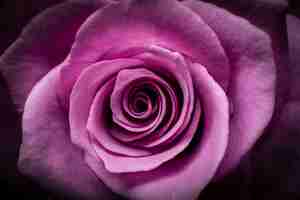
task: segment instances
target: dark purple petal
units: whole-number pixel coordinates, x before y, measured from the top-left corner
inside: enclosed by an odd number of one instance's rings
[[[268,124],[272,116],[274,108],[276,68],[275,67],[273,53],[269,36],[265,33],[245,20],[213,5],[198,1],[185,1],[185,5],[189,7],[201,16],[217,34],[230,60],[232,67],[231,81],[228,94],[232,107],[232,113],[230,121],[230,137],[227,152],[218,172],[218,177],[222,176],[237,165],[241,158],[253,145],[262,134],[265,128]]]
[[[287,19],[287,24],[289,44],[290,62],[290,78],[289,76],[290,82],[290,100],[294,100],[299,101],[300,99],[299,79],[300,71],[300,42],[300,38],[299,34],[300,28],[300,19],[294,16],[288,14]]]
[[[88,16],[95,10],[101,6],[100,4],[96,5],[80,4],[76,3],[66,2],[50,8],[40,15],[35,18],[23,31],[19,38],[7,49],[0,59],[0,68],[6,79],[13,99],[19,110],[22,111],[26,99],[30,91],[38,80],[42,78],[52,68],[64,59],[70,49],[75,37],[75,35],[79,27]]]

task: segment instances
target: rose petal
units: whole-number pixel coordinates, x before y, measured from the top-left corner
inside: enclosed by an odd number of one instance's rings
[[[89,149],[90,141],[89,143],[88,135],[86,130],[86,126],[91,105],[96,94],[99,88],[107,81],[115,75],[121,70],[125,68],[132,68],[143,64],[143,62],[139,60],[135,59],[118,59],[110,61],[104,61],[96,63],[85,70],[81,75],[77,81],[72,91],[70,99],[70,108],[69,115],[71,138],[72,142],[80,146],[84,149]]]
[[[127,116],[126,117],[122,111],[123,109],[122,97],[124,93],[125,89],[129,89],[129,84],[137,79],[146,78],[154,80],[152,81],[157,81],[160,85],[164,84],[164,86],[167,85],[162,79],[150,71],[146,69],[142,68],[137,69],[123,70],[119,72],[116,79],[116,83],[113,91],[111,95],[111,107],[113,115],[113,121],[117,124],[125,129],[134,133],[146,132],[149,133],[156,129],[163,119],[166,112],[166,100],[161,89],[158,84],[152,84],[153,89],[155,89],[160,97],[161,101],[159,112],[155,118],[151,123],[137,123],[133,120],[130,121]]]
[[[225,152],[227,141],[229,126],[229,115],[227,98],[224,92],[201,65],[191,66],[192,73],[197,90],[196,92],[201,98],[201,105],[205,108],[204,113],[206,113],[204,120],[203,135],[199,144],[196,137],[196,142],[190,151],[184,152],[182,156],[177,157],[154,170],[148,172],[116,174],[108,172],[101,161],[97,160],[97,154],[91,155],[86,153],[86,160],[90,166],[106,184],[116,192],[129,198],[138,199],[161,199],[166,200],[171,199],[175,200],[188,199],[196,199],[198,195],[211,179],[216,171],[218,166],[222,159]]]
[[[129,157],[112,154],[104,149],[96,143],[93,143],[93,146],[97,155],[99,156],[104,163],[105,167],[109,172],[116,173],[134,172],[147,171],[152,170],[160,166],[164,163],[168,161],[173,158],[185,149],[191,141],[198,127],[200,116],[200,106],[199,102],[197,102],[194,114],[194,119],[189,125],[185,133],[179,140],[175,145],[168,149],[156,154],[147,156],[139,157]]]
[[[117,171],[121,172],[141,170],[149,170],[157,167],[173,157],[183,150],[189,143],[192,138],[193,132],[193,125],[187,128],[186,134],[183,134],[182,139],[173,147],[168,151],[163,152],[163,153],[143,158],[134,164],[125,166],[120,164],[124,159],[128,163],[135,161],[133,158],[118,157],[110,152],[106,152],[103,147],[99,144],[105,135],[100,135],[96,138],[93,134],[90,134],[92,140],[90,142],[86,129],[86,125],[90,108],[92,104],[92,101],[97,91],[108,79],[116,76],[116,73],[124,69],[129,69],[144,65],[144,62],[134,59],[117,59],[110,61],[105,61],[97,63],[84,70],[77,81],[72,91],[70,106],[70,120],[71,138],[74,143],[80,146],[90,153],[90,144],[93,144],[97,150],[100,157],[105,160],[108,165],[107,168],[112,171]],[[193,109],[193,105],[188,105],[193,102],[193,93],[191,90],[191,78],[187,68],[179,68],[183,65],[174,65],[167,66],[161,66],[161,69],[169,70],[172,74],[172,67],[180,71],[173,74],[179,81],[185,91],[185,99],[188,103],[187,104],[188,110]],[[93,128],[94,133],[102,134],[104,129],[101,128],[102,123],[97,124],[94,120],[89,129]],[[178,61],[178,54],[168,54],[173,60]],[[124,147],[119,148],[123,148],[122,152],[129,153],[129,149]],[[185,120],[186,113],[184,113],[181,121]],[[186,78],[188,83],[183,83]],[[119,164],[113,163],[118,160]],[[192,115],[190,112],[187,116]],[[177,126],[181,125],[180,121]],[[186,72],[181,74],[178,72]],[[197,122],[197,118],[195,118],[195,122]],[[131,153],[134,151],[131,148]],[[112,143],[107,145],[114,145]],[[90,119],[96,119],[94,117]],[[139,153],[138,151],[133,153]]]
[[[269,36],[265,33],[245,20],[213,5],[198,1],[185,1],[184,4],[190,8],[201,16],[217,34],[230,60],[233,67],[232,78],[229,91],[229,97],[233,106],[233,113],[230,122],[230,137],[227,152],[218,172],[217,177],[221,177],[237,165],[241,158],[253,145],[262,134],[264,129],[270,120],[274,109],[275,89],[275,84],[276,70]]]
[[[114,78],[101,87],[101,89],[97,93],[92,105],[90,108],[90,112],[87,123],[87,129],[92,136],[97,139],[97,142],[103,146],[107,150],[119,154],[127,156],[144,156],[151,155],[150,151],[143,150],[131,147],[120,142],[114,138],[112,136],[108,125],[107,112],[110,98],[109,98],[114,86]]]
[[[74,84],[81,71],[90,64],[106,58],[106,55],[112,55],[116,52],[119,52],[130,47],[156,45],[160,45],[167,48],[175,50],[191,57],[206,67],[225,90],[229,80],[229,66],[227,58],[221,45],[215,33],[203,22],[201,18],[175,0],[149,0],[141,2],[132,0],[134,1],[121,1],[121,3],[114,4],[96,12],[85,22],[78,33],[70,54],[70,62],[76,64],[77,68],[73,69],[72,65],[65,71],[70,71],[74,70],[74,73],[70,72],[62,73],[62,80],[68,81],[67,86],[61,94],[70,94],[70,89]]]
[[[141,59],[150,66],[152,66],[152,70],[158,73],[165,74],[163,75],[167,76],[171,73],[176,80],[177,84],[179,84],[181,90],[183,101],[180,114],[177,120],[170,130],[166,134],[162,135],[158,134],[151,139],[147,139],[146,141],[142,141],[143,146],[148,147],[155,147],[170,142],[178,136],[185,128],[191,119],[194,102],[194,93],[191,75],[188,69],[188,66],[185,60],[181,54],[177,52],[171,52],[170,50],[154,45],[147,48],[149,50],[134,57]],[[167,67],[167,70],[163,69]]]
[[[178,104],[178,100],[174,90],[171,85],[162,79],[164,77],[160,77],[149,71],[148,72],[149,78],[155,79],[163,87],[164,91],[162,91],[157,94],[158,96],[153,109],[151,112],[154,112],[154,113],[149,113],[149,115],[154,114],[156,113],[154,111],[161,108],[161,106],[165,106],[168,111],[165,116],[163,121],[159,124],[160,127],[156,130],[154,134],[158,136],[158,137],[163,134],[164,134],[166,130],[168,130],[170,126],[175,119],[178,114],[179,110]],[[118,132],[117,130],[112,132],[113,136],[114,136],[120,140],[126,142],[131,142],[144,138],[149,141],[149,138],[145,138],[145,136],[149,136],[148,135],[153,132],[147,131],[142,133],[134,134],[130,133],[126,134],[122,134],[122,132]],[[126,106],[128,104],[127,95],[129,89],[128,89],[124,96],[125,100],[125,104]],[[166,99],[168,105],[162,105],[163,102],[159,99]],[[127,85],[123,83],[123,86],[118,90],[124,90]],[[138,117],[139,119],[146,117],[148,113],[146,113],[141,116]],[[112,105],[111,107],[116,109],[118,105]],[[125,112],[128,109],[125,105],[124,108]],[[130,71],[133,72],[132,76],[136,76],[134,75],[134,71]],[[143,72],[147,69],[142,69]],[[126,73],[124,77],[126,79]],[[112,98],[114,94],[113,92],[112,96]],[[127,77],[131,77],[130,75]],[[159,104],[159,106],[156,105]]]
[[[84,161],[83,156],[81,151],[71,143],[69,136],[69,130],[67,117],[61,108],[57,100],[55,85],[58,75],[57,67],[46,76],[35,86],[26,103],[23,118],[23,139],[20,151],[20,155],[18,165],[21,172],[32,177],[46,187],[52,189],[56,192],[60,192],[68,197],[74,198],[95,199],[103,198],[108,199],[117,198],[94,174],[88,167]]]
[[[101,6],[100,4],[96,7],[92,5],[84,5],[76,3],[66,2],[48,9],[40,15],[35,18],[23,31],[18,40],[11,45],[2,56],[0,59],[0,68],[6,78],[14,102],[17,106],[18,110],[22,111],[26,99],[30,91],[38,80],[46,74],[52,68],[64,59],[74,40],[76,32],[85,19],[96,9]]]
[[[91,66],[84,70],[85,75],[82,73],[74,87],[71,96],[70,117],[71,133],[71,137],[74,143],[84,147],[88,142],[85,132],[85,127],[88,114],[88,110],[93,98],[96,93],[96,89],[100,87],[106,79],[124,68],[135,68],[140,65],[143,66],[145,62],[133,59],[117,59],[112,61],[104,61]],[[150,66],[155,60],[159,64],[163,64],[150,68],[156,71],[172,74],[178,81],[181,86],[184,97],[184,105],[182,109],[182,113],[176,124],[165,138],[160,138],[160,140],[153,143],[149,143],[150,147],[156,146],[169,141],[181,133],[188,123],[192,113],[194,98],[190,74],[187,68],[185,65],[184,61],[181,55],[177,53],[173,53],[168,50],[155,46],[146,48],[155,56],[143,58],[141,54],[141,58],[152,62],[146,64]],[[164,59],[169,61],[167,62],[163,62]],[[74,94],[74,98],[72,100],[72,94]],[[160,57],[164,58],[156,59]]]

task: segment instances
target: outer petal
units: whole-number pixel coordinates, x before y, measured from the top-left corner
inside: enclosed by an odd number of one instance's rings
[[[300,178],[298,173],[299,165],[299,152],[300,114],[300,104],[299,100],[300,95],[299,84],[300,61],[299,57],[300,53],[300,39],[299,35],[300,27],[300,20],[296,16],[288,15],[286,18],[287,26],[290,63],[285,69],[282,69],[288,73],[288,80],[281,83],[289,89],[289,94],[281,98],[285,98],[285,105],[281,107],[278,117],[274,120],[269,129],[267,135],[262,142],[251,154],[253,165],[252,164],[251,183],[252,191],[257,192],[256,196],[263,195],[264,199],[285,199],[297,199],[299,195],[298,185]],[[263,186],[263,191],[260,190]],[[297,8],[295,7],[291,6],[291,8]]]
[[[275,92],[275,82],[276,70],[274,62],[273,53],[268,35],[263,32],[243,19],[233,15],[226,11],[218,8],[216,6],[198,1],[188,1],[184,4],[189,7],[201,16],[219,36],[220,40],[226,51],[232,65],[233,69],[229,91],[229,96],[231,103],[233,112],[231,116],[230,125],[230,136],[228,148],[224,159],[219,169],[217,177],[222,176],[231,169],[237,165],[241,158],[253,145],[262,134],[265,128],[268,124],[272,116],[274,108]]]
[[[86,160],[91,167],[105,183],[116,192],[133,199],[161,199],[166,200],[171,199],[175,200],[188,199],[195,199],[201,191],[211,179],[216,171],[218,166],[222,159],[225,152],[227,142],[229,119],[228,103],[225,93],[207,72],[203,66],[195,65],[191,69],[196,87],[196,92],[201,98],[201,105],[206,109],[202,112],[207,113],[204,120],[203,135],[199,138],[195,137],[191,149],[187,149],[187,151],[170,161],[156,169],[148,172],[115,174],[108,172],[101,161],[97,159],[96,152],[94,155],[86,154]]]
[[[291,82],[290,92],[291,100],[295,100],[299,101],[300,99],[299,77],[300,73],[300,45],[300,39],[299,35],[300,27],[300,19],[294,16],[288,14],[287,19],[289,45],[290,61],[291,66],[290,70],[291,74],[290,79],[291,77]]]
[[[113,54],[113,52],[119,52],[123,49],[128,49],[129,47],[159,45],[189,56],[200,63],[203,64],[225,90],[228,84],[229,68],[228,61],[223,49],[215,33],[205,24],[201,18],[175,0],[148,0],[140,1],[134,0],[132,1],[121,1],[121,3],[114,4],[96,12],[85,22],[78,33],[70,54],[70,62],[76,64],[76,69],[64,69],[63,72],[66,71],[66,75],[62,74],[62,79],[69,81],[68,86],[72,86],[75,82],[82,69],[97,61],[105,59],[107,54]],[[65,88],[66,91],[70,91],[70,88]],[[74,73],[68,71],[75,71]]]
[[[42,14],[36,17],[24,30],[16,42],[11,45],[2,56],[0,59],[0,69],[3,73],[8,83],[13,99],[19,110],[22,110],[26,99],[30,91],[36,82],[42,77],[54,66],[63,60],[70,48],[74,40],[75,34],[82,23],[94,10],[101,6],[101,4],[87,4],[67,2],[58,5],[47,10]]]
[[[22,172],[34,178],[44,186],[49,187],[56,192],[60,192],[68,197],[83,199],[98,199],[100,198],[111,199],[115,197],[113,193],[94,175],[83,160],[83,155],[81,151],[71,143],[69,136],[69,131],[67,115],[62,110],[58,103],[55,88],[55,83],[57,80],[58,70],[55,68],[35,86],[28,99],[25,106],[23,118],[23,141],[20,152],[19,167]]]

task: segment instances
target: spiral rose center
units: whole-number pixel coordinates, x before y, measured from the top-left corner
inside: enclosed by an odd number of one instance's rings
[[[147,99],[140,97],[141,98],[137,97],[139,98],[135,99],[134,103],[134,107],[133,108],[136,113],[143,113],[147,111],[149,106],[149,101],[147,101]]]
[[[136,115],[141,115],[146,113],[147,112],[151,112],[153,105],[152,105],[153,103],[148,95],[144,93],[139,93],[141,94],[136,94],[133,98],[132,103],[128,105],[131,107],[131,111]]]
[[[156,112],[157,110],[157,103],[161,103],[158,99],[159,92],[157,88],[157,86],[153,86],[154,83],[143,81],[136,80],[129,84],[133,86],[129,87],[128,92],[125,91],[125,93],[123,101],[123,108],[127,115],[128,113],[129,117],[131,117],[135,119],[146,119]]]
[[[146,49],[147,53],[137,54],[138,60],[128,59],[121,59],[110,61],[106,61],[93,66],[82,74],[82,75],[75,85],[82,86],[81,82],[89,81],[88,87],[82,87],[82,96],[73,95],[73,105],[77,105],[76,100],[81,100],[87,97],[83,95],[87,92],[92,93],[89,97],[91,104],[86,127],[92,144],[96,153],[104,163],[106,169],[112,172],[126,172],[147,171],[155,168],[173,158],[180,153],[189,145],[198,127],[200,119],[201,108],[199,100],[194,98],[194,90],[190,72],[187,65],[191,62],[186,61],[184,56],[179,53],[170,51],[156,46],[152,46]],[[124,168],[113,163],[122,161]],[[101,64],[107,66],[102,68]],[[71,107],[76,110],[77,107]]]

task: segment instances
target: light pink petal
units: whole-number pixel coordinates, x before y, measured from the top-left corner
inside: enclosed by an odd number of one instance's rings
[[[43,186],[54,191],[56,194],[60,193],[66,197],[70,198],[97,199],[101,198],[110,199],[115,199],[117,198],[95,175],[84,162],[83,155],[79,148],[72,144],[69,137],[69,131],[67,115],[63,111],[58,103],[55,88],[55,83],[57,80],[59,70],[54,69],[38,83],[34,88],[26,102],[23,118],[23,136],[18,165],[21,172],[33,178]]]
[[[268,124],[273,114],[275,94],[275,85],[276,71],[270,39],[268,35],[247,21],[213,5],[198,1],[186,1],[185,5],[201,16],[217,34],[230,60],[232,67],[231,81],[229,89],[229,97],[232,107],[232,113],[230,121],[230,135],[228,148],[224,159],[219,169],[217,177],[221,177],[238,164],[242,156],[253,146],[256,141],[262,134],[265,128]]]

